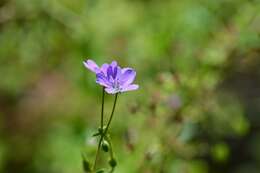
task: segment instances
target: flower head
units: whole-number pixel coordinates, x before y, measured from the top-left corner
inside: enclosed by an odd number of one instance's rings
[[[129,91],[138,89],[139,87],[138,85],[134,84],[132,84],[135,78],[136,74],[135,70],[131,68],[127,67],[128,68],[122,68],[118,66],[116,61],[114,61],[110,64],[103,64],[100,68],[94,61],[90,60],[86,60],[88,61],[84,61],[84,66],[93,72],[96,73],[96,82],[102,86],[105,87],[105,91],[110,94],[112,94]]]

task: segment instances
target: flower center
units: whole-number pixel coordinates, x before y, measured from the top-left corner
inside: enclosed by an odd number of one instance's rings
[[[120,90],[120,84],[118,80],[115,80],[112,85],[113,88],[118,91]]]

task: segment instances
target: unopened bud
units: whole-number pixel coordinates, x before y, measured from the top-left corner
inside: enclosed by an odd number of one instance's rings
[[[112,157],[109,161],[109,165],[113,168],[116,167],[117,163],[115,159],[113,158]]]
[[[108,142],[105,140],[103,140],[102,145],[102,149],[104,152],[108,152],[109,151],[109,147],[110,147]]]

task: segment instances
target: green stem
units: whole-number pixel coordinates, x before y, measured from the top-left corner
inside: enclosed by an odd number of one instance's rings
[[[117,101],[118,95],[118,93],[116,93],[113,106],[112,110],[108,123],[104,132],[102,136],[102,138],[105,136],[108,130],[112,120],[114,113]]]
[[[104,117],[103,119],[104,115],[104,104],[105,90],[103,86],[102,91],[102,99],[101,114],[101,123],[100,121],[101,125],[101,133],[103,133],[103,121]],[[96,165],[98,158],[99,153],[102,140],[102,136],[100,140],[99,139],[98,147],[94,163],[93,168],[94,171],[96,169]]]
[[[101,137],[99,141],[98,147],[98,151],[99,150],[103,139],[106,135],[108,131],[110,124],[111,124],[115,109],[117,101],[118,95],[118,93],[116,93],[113,106],[112,110],[108,123],[104,132],[103,133],[103,129],[102,132]],[[94,169],[95,171],[95,166]]]
[[[103,126],[104,112],[104,101],[105,93],[105,89],[103,86],[102,93],[102,100],[101,113],[101,132],[103,132]]]
[[[112,168],[109,173],[113,173],[114,172],[114,168]]]
[[[118,95],[118,93],[116,93],[113,106],[111,114],[107,125],[104,132],[103,131],[103,123],[104,107],[104,87],[103,89],[102,101],[101,114],[101,136],[99,140],[98,147],[94,163],[93,168],[94,172],[95,171],[97,162],[100,149],[103,138],[105,137],[108,131],[110,124],[111,124],[115,109],[117,101]]]

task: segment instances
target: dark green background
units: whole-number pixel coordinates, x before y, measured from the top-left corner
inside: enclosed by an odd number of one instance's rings
[[[85,152],[88,158],[93,161],[96,148],[95,140],[91,136],[98,127],[100,113],[101,89],[95,82],[95,75],[85,69],[82,63],[84,59],[91,58],[100,64],[117,60],[120,65],[133,67],[137,72],[136,82],[141,88],[137,91],[120,94],[114,119],[110,128],[118,164],[116,173],[258,173],[260,169],[260,35],[260,0],[254,0],[48,0],[0,0],[0,173],[82,173],[81,152]],[[106,96],[106,117],[108,117],[114,96]],[[105,165],[107,155],[103,156],[98,165]]]

